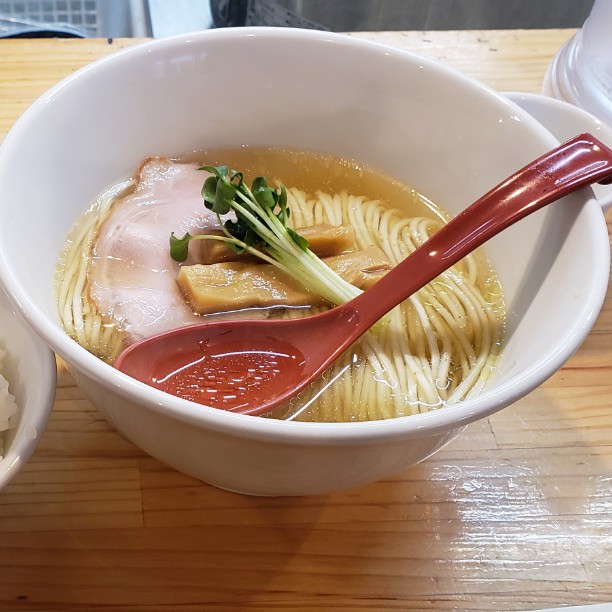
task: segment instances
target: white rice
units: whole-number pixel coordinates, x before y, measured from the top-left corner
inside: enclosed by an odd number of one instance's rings
[[[4,364],[4,360],[7,354],[0,346],[0,459],[2,459],[4,452],[4,432],[8,430],[10,418],[17,412],[17,407],[14,396],[9,393],[8,382],[2,374]]]

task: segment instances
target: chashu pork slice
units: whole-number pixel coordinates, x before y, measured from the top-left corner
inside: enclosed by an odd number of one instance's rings
[[[173,162],[163,158],[152,158],[144,161],[135,177],[136,185],[134,191],[114,202],[109,214],[100,227],[92,249],[89,271],[89,296],[103,317],[115,323],[129,342],[170,329],[201,320],[187,305],[175,280],[180,265],[170,257],[169,238],[172,231],[180,238],[186,232],[198,234],[220,229],[216,216],[205,208],[201,195],[201,188],[208,175],[195,164]]]

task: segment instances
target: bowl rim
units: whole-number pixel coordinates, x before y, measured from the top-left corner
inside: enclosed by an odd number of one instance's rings
[[[19,472],[34,452],[42,437],[54,405],[57,381],[57,371],[55,355],[49,347],[32,329],[10,303],[9,299],[0,288],[0,311],[5,314],[28,335],[30,343],[39,355],[41,369],[44,380],[39,381],[39,392],[41,396],[41,403],[37,405],[28,404],[28,400],[22,403],[18,397],[16,399],[20,413],[18,430],[13,437],[13,439],[0,460],[0,491],[4,488]],[[11,361],[12,351],[7,346],[7,360]],[[19,431],[19,427],[26,427],[30,433],[23,430]],[[11,388],[9,379],[9,390],[12,394]],[[23,423],[22,419],[27,419],[27,423]]]
[[[610,253],[606,224],[597,202],[591,196],[585,204],[586,221],[593,229],[593,243],[597,245],[597,262],[599,266],[593,276],[596,280],[583,309],[586,314],[577,322],[578,330],[530,368],[523,376],[511,379],[492,390],[485,390],[477,396],[439,410],[385,420],[350,423],[316,423],[274,420],[230,413],[199,405],[164,393],[135,380],[104,363],[75,342],[33,302],[12,273],[0,246],[0,279],[10,299],[28,323],[44,340],[73,369],[131,401],[178,420],[230,435],[262,440],[307,445],[330,443],[342,445],[361,444],[374,444],[382,440],[393,441],[434,435],[460,427],[498,411],[532,390],[553,374],[578,348],[595,321],[606,295]],[[247,27],[203,31],[148,41],[117,51],[78,70],[55,85],[31,105],[11,128],[0,148],[0,165],[27,124],[29,119],[73,82],[108,66],[156,51],[197,44],[205,44],[212,39],[260,37],[306,41],[349,46],[406,59],[460,82],[466,87],[481,91],[493,101],[524,121],[541,140],[543,146],[554,146],[557,139],[528,113],[488,86],[441,63],[405,50],[343,34],[287,28]]]

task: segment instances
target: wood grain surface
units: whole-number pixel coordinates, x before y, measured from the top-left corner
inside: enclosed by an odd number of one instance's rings
[[[471,425],[454,443],[424,463],[396,477],[349,492],[306,498],[252,498],[221,491],[177,472],[142,453],[112,429],[78,389],[60,360],[57,397],[51,421],[32,460],[0,495],[0,610],[351,610],[521,610],[612,601],[612,296],[609,290],[604,308],[585,344],[560,372],[528,397],[490,418]],[[566,30],[541,31],[413,32],[354,34],[430,56],[473,76],[497,89],[538,92],[551,57],[573,32]],[[39,94],[83,65],[136,42],[131,40],[0,40],[0,136]]]

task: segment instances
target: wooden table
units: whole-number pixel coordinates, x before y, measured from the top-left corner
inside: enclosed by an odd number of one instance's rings
[[[258,499],[227,493],[183,475],[147,456],[112,430],[74,384],[60,361],[56,404],[49,426],[31,462],[0,495],[0,610],[271,610],[372,610],[393,609],[527,610],[563,605],[612,601],[612,296],[609,292],[601,315],[584,346],[556,376],[518,404],[470,427],[457,441],[425,463],[388,480],[345,493],[308,498]],[[538,91],[550,59],[572,31],[418,32],[354,34],[419,52],[465,71],[500,90]],[[131,41],[0,41],[0,133],[5,133],[20,113],[51,84],[85,64],[135,42]]]

